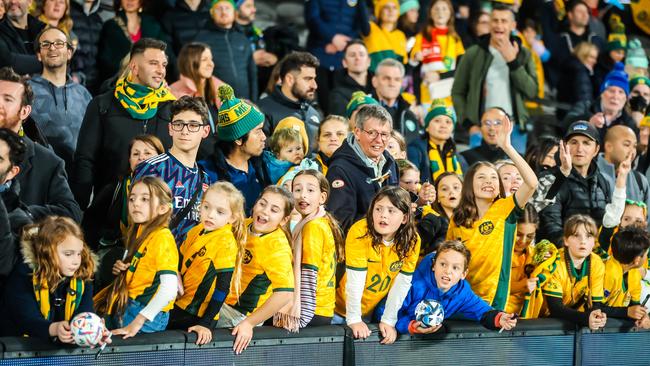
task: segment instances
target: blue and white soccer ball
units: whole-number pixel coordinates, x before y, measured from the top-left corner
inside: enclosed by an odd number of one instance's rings
[[[435,300],[429,299],[425,299],[418,304],[415,310],[415,315],[416,321],[421,322],[423,328],[435,327],[439,325],[443,322],[444,318],[444,310],[441,304]]]
[[[70,326],[74,341],[78,345],[88,347],[97,345],[102,338],[103,332],[105,328],[104,324],[99,316],[90,312],[83,312],[74,317],[70,323]]]

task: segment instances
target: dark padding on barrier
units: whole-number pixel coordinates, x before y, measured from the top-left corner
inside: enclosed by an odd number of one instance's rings
[[[389,345],[381,345],[377,326],[371,325],[372,335],[365,341],[354,341],[355,359],[357,365],[401,365],[410,366],[422,364],[494,365],[511,364],[519,364],[540,365],[544,364],[561,365],[574,365],[574,327],[556,320],[535,320],[533,321],[520,321],[515,331],[502,333],[485,329],[477,323],[453,321],[445,322],[444,328],[432,335],[401,335],[396,343]]]
[[[636,329],[632,321],[608,318],[606,327],[602,330],[594,331],[584,328],[579,334],[579,345],[581,349],[581,360],[579,361],[582,366],[605,365],[624,365],[628,366],[637,365],[647,366],[650,362],[650,331],[646,330]]]
[[[254,333],[254,338],[247,350],[240,355],[235,355],[232,349],[234,337],[230,335],[230,331],[222,330],[213,331],[213,342],[202,346],[195,345],[196,337],[194,333],[188,334],[188,342],[186,346],[185,364],[194,366],[223,364],[236,365],[292,365],[297,364],[309,366],[332,365],[339,365],[343,363],[344,351],[343,345],[345,333],[345,328],[338,326],[326,326],[301,329],[298,334],[275,328],[267,327],[255,328]]]

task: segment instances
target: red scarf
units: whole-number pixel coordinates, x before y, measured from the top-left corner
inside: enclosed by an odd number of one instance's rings
[[[423,64],[426,64],[436,62],[443,62],[443,53],[440,44],[438,40],[438,35],[443,36],[448,35],[448,28],[439,28],[435,27],[431,32],[431,41],[430,41],[423,37],[422,42],[422,48]]]

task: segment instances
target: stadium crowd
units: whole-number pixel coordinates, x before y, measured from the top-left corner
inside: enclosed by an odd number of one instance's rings
[[[383,345],[393,343],[399,333],[422,334],[440,330],[417,316],[420,303],[435,300],[444,310],[444,318],[463,318],[493,329],[514,329],[519,318],[557,317],[594,330],[604,327],[608,318],[623,318],[640,328],[650,328],[647,300],[650,296],[648,209],[650,202],[650,83],[646,51],[650,39],[649,2],[506,0],[307,0],[303,6],[308,35],[303,48],[293,24],[277,24],[262,30],[255,25],[255,0],[116,0],[109,18],[99,0],[2,0],[0,11],[0,335],[37,337],[72,344],[70,320],[82,311],[100,314],[107,326],[101,343],[110,342],[110,334],[128,337],[175,328],[198,334],[197,344],[210,342],[213,328],[231,328],[236,354],[247,349],[257,325],[266,324],[296,332],[311,325],[348,324],[357,339],[371,335],[367,323],[378,323]]]

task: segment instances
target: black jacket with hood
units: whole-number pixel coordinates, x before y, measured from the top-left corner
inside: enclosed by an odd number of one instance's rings
[[[329,96],[329,114],[344,116],[346,116],[346,107],[350,100],[353,93],[357,91],[362,91],[367,94],[374,94],[374,89],[371,82],[372,78],[372,74],[369,72],[367,76],[367,82],[365,86],[361,85],[351,77],[349,75],[346,69],[336,70],[334,77],[334,82],[333,87],[330,91]]]

